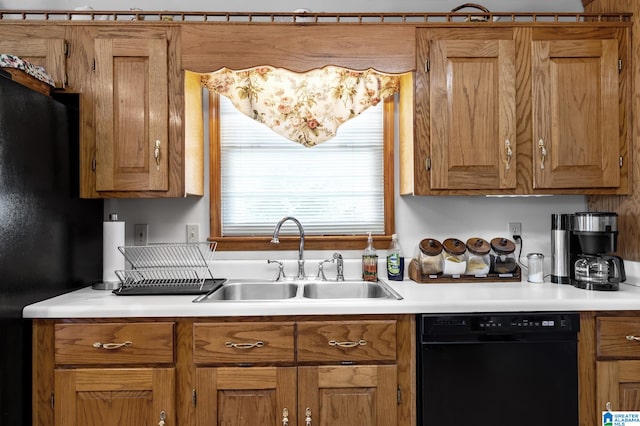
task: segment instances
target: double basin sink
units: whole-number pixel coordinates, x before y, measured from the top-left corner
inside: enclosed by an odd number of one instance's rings
[[[243,280],[229,280],[216,290],[208,294],[202,295],[193,301],[197,303],[233,301],[267,301],[293,299],[352,299],[399,300],[403,298],[386,283],[380,280],[375,282],[358,280],[332,281],[313,281],[309,280],[287,281]]]

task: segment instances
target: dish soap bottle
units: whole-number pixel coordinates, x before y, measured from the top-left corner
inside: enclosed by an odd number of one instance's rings
[[[397,234],[392,234],[392,238],[387,254],[387,279],[397,281],[402,281],[404,277],[404,257],[398,239]]]
[[[367,246],[364,251],[362,258],[362,277],[364,281],[378,281],[378,270],[377,272],[378,257],[375,249],[373,246],[373,239],[371,234],[369,231],[367,242]]]

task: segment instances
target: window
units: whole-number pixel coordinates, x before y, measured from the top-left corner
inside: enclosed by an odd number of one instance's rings
[[[211,238],[218,242],[218,250],[242,250],[273,249],[270,238],[277,222],[284,216],[294,216],[304,225],[306,237],[306,248],[321,249],[361,249],[368,231],[388,239],[393,231],[393,133],[394,99],[390,98],[341,126],[336,137],[312,148],[307,148],[288,140],[237,111],[226,97],[210,94],[211,176]],[[291,230],[295,236],[281,238],[281,246],[287,248],[288,239],[293,249],[297,243],[297,228],[284,226],[281,237]]]

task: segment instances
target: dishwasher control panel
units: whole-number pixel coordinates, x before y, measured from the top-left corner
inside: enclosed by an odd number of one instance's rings
[[[427,341],[437,338],[442,338],[460,336],[483,336],[512,334],[516,335],[523,334],[549,334],[576,333],[579,329],[579,316],[575,313],[560,313],[556,312],[546,313],[492,313],[436,315],[425,314],[419,315],[418,322],[419,332],[423,339]]]

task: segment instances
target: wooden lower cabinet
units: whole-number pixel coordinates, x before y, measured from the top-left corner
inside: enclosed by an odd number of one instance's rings
[[[298,416],[300,425],[306,425],[306,419],[310,419],[313,425],[329,426],[344,425],[397,426],[397,365],[369,365],[347,366],[326,366],[300,367],[298,371]]]
[[[296,425],[296,367],[220,367],[218,368],[198,368],[196,372],[196,388],[198,392],[197,425],[276,425],[283,424],[283,418],[288,419],[290,425]]]
[[[147,368],[117,369],[103,368],[97,369],[83,368],[81,369],[56,369],[55,374],[55,394],[56,398],[55,425],[64,426],[138,426],[146,424],[159,424],[162,419],[168,425],[175,424],[174,394],[175,386],[175,370],[171,368]]]
[[[142,318],[35,320],[33,336],[33,426],[149,425],[214,426],[276,425],[305,426],[367,425],[374,426],[415,425],[415,321],[413,315],[356,315],[350,316],[283,316],[272,319],[256,317],[194,318]]]

